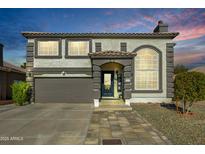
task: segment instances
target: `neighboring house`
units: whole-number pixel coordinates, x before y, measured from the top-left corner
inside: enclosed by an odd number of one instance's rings
[[[173,55],[175,43],[173,43],[173,39],[180,33],[176,32],[168,32],[168,25],[159,20],[159,22],[153,33],[60,33],[38,32],[23,32],[22,35],[28,39],[27,50],[27,71],[28,73],[27,80],[33,87],[33,96],[32,101],[39,103],[76,103],[80,102],[85,103],[94,102],[97,107],[102,99],[123,99],[126,104],[141,102],[170,102],[173,96]]]
[[[11,99],[12,95],[11,85],[15,82],[21,81],[25,81],[26,77],[26,73],[25,69],[21,68],[7,62],[3,61],[3,46],[4,45],[0,44],[0,100],[4,100]]]
[[[201,66],[200,66],[190,69],[192,70],[188,70],[191,72],[195,71],[196,72],[200,72],[205,74],[205,65]]]

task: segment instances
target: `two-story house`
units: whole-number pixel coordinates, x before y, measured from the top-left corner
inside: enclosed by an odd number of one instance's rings
[[[152,33],[61,33],[39,32],[22,32],[23,36],[28,39],[27,50],[27,81],[32,84],[33,90],[32,101],[39,103],[90,103],[94,102],[95,106],[99,105],[102,99],[122,99],[126,104],[142,102],[170,102],[173,96],[173,70],[174,66],[173,61],[173,55],[175,43],[173,43],[173,39],[180,33],[176,32],[168,32],[168,25],[160,21]]]

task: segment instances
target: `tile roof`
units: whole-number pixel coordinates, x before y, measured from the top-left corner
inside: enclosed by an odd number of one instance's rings
[[[1,65],[0,70],[10,72],[24,73],[26,73],[26,70],[20,67],[14,65],[10,63],[4,61],[3,64],[3,68]]]
[[[58,37],[77,38],[77,37],[90,38],[170,38],[172,39],[176,37],[176,36],[180,34],[177,32],[164,32],[146,33],[64,33],[46,32],[22,32],[22,35],[26,38],[46,37],[54,37],[52,38]]]
[[[94,58],[98,57],[96,58],[111,57],[121,57],[119,58],[133,57],[137,55],[137,53],[135,52],[131,52],[117,51],[99,51],[101,52],[89,53],[90,58],[91,57],[92,58],[96,57]]]

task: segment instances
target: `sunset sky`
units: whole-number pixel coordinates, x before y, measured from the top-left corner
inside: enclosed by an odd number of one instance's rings
[[[26,45],[26,39],[22,37],[21,32],[24,31],[34,31],[57,32],[152,32],[157,23],[158,20],[162,20],[169,24],[169,31],[176,32],[180,32],[180,35],[174,40],[177,44],[175,48],[175,64],[184,64],[188,66],[192,66],[205,65],[205,9],[0,9],[0,43],[4,44],[4,59],[18,65],[24,62],[26,53],[25,49]]]

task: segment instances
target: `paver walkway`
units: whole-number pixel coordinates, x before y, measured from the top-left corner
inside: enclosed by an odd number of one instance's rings
[[[102,140],[105,139],[120,139],[123,145],[124,144],[171,144],[171,143],[162,133],[157,130],[149,123],[145,120],[135,111],[114,111],[110,112],[105,111],[101,112],[93,112],[86,139],[85,140],[84,144],[102,144]]]

